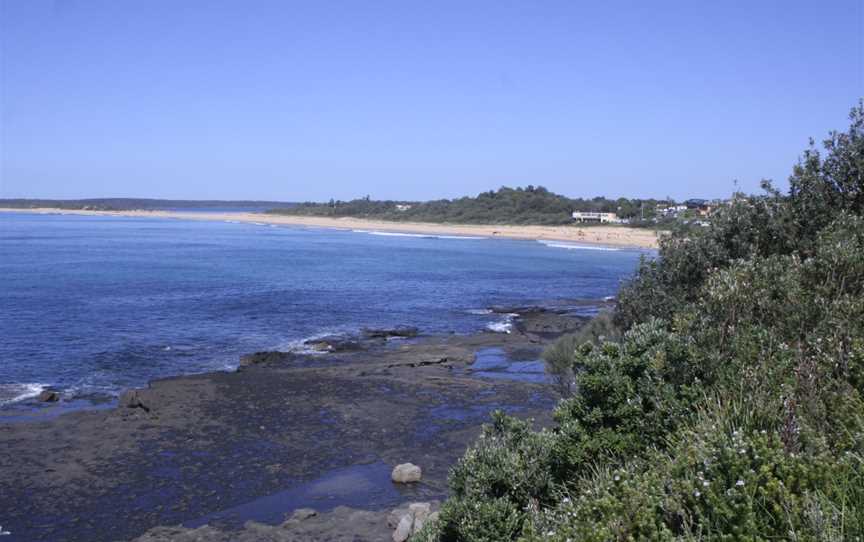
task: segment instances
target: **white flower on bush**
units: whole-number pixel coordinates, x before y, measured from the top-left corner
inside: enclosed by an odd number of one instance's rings
[[[742,480],[740,479],[736,482],[736,486],[739,487],[743,487],[745,484],[746,483]]]

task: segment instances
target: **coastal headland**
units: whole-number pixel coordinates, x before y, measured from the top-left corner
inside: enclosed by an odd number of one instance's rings
[[[0,208],[0,212],[105,216],[165,218],[188,220],[231,221],[246,223],[318,228],[325,228],[434,235],[473,236],[493,238],[556,241],[618,247],[653,249],[658,247],[658,233],[652,229],[621,226],[598,225],[594,226],[490,225],[424,223],[309,216],[298,216],[245,212],[192,212],[157,210],[104,211],[88,210],[73,210],[53,208],[34,208],[28,209]]]
[[[2,526],[14,535],[9,540],[128,540],[180,542],[186,540],[389,540],[393,532],[391,511],[410,502],[438,502],[447,497],[447,473],[497,409],[533,421],[536,427],[547,426],[558,396],[539,359],[543,348],[561,334],[578,329],[586,320],[585,307],[602,307],[606,301],[565,301],[534,307],[492,307],[490,311],[513,316],[511,333],[429,336],[411,328],[366,330],[355,336],[332,336],[309,341],[309,352],[258,352],[243,357],[238,370],[163,379],[124,394],[116,408],[78,411],[51,418],[52,404],[34,405],[36,421],[0,421],[0,473],[0,506]],[[420,483],[396,484],[390,481],[391,468],[407,461],[423,468]]]

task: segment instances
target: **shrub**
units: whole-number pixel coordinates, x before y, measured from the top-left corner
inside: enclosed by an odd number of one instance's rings
[[[526,423],[500,417],[452,472],[453,497],[444,505],[441,521],[424,532],[424,540],[761,540],[864,540],[864,217],[864,105],[852,112],[852,125],[846,134],[833,133],[825,143],[826,157],[811,148],[793,172],[787,197],[765,184],[766,195],[738,198],[717,214],[709,228],[674,232],[661,241],[660,259],[643,260],[634,278],[621,290],[612,328],[602,320],[551,346],[544,357],[568,393],[555,410],[555,428],[532,433]],[[626,330],[614,343],[601,337],[607,328]]]
[[[599,345],[605,342],[616,342],[620,340],[622,335],[621,330],[614,324],[612,312],[608,311],[602,311],[595,317],[582,326],[576,333],[564,335],[544,350],[542,357],[546,365],[547,372],[551,374],[556,385],[562,395],[569,396],[575,391],[575,372],[574,361],[577,349],[587,342],[595,345]]]

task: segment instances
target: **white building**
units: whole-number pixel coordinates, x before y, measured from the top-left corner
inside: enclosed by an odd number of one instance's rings
[[[576,211],[572,213],[572,218],[578,222],[616,223],[620,223],[621,222],[616,213],[606,212],[584,212]]]

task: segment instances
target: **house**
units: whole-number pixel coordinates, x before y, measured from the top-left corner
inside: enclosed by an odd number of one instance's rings
[[[621,222],[616,213],[606,212],[596,212],[576,211],[572,213],[572,218],[578,222],[616,223],[620,223]]]
[[[657,206],[655,212],[658,217],[676,217],[688,209],[686,205],[671,205],[669,206]]]
[[[686,201],[685,202],[686,207],[691,210],[695,210],[700,216],[708,216],[713,210],[715,206],[711,203],[704,199],[694,198]]]
[[[396,210],[402,212],[406,211],[412,208],[412,205],[408,204],[396,204]]]

